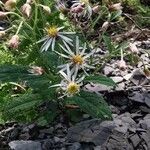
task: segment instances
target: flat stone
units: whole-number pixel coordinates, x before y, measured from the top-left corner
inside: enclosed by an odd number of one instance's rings
[[[16,150],[42,150],[41,143],[40,142],[28,141],[13,141],[8,144],[9,145],[11,149]]]
[[[146,133],[143,133],[139,136],[146,142],[147,148],[149,150],[150,148],[150,131],[149,129]]]
[[[48,134],[52,134],[54,132],[54,128],[52,126],[51,128],[40,130],[40,133]]]
[[[117,76],[113,77],[109,77],[116,83],[119,83],[123,81],[123,77]]]
[[[144,100],[148,107],[149,106],[150,108],[150,93],[146,92],[142,95],[144,96]]]
[[[140,69],[136,69],[133,73],[132,77],[130,78],[130,82],[131,80],[133,84],[134,83],[136,85],[140,85],[146,80],[146,76],[144,74]]]
[[[150,129],[150,119],[144,119],[146,120],[142,120],[139,122],[141,127],[144,129]]]
[[[121,83],[120,83],[116,86],[115,90],[118,91],[123,91],[125,88],[125,83],[123,82]]]
[[[50,139],[46,139],[45,141],[44,139],[42,146],[42,150],[49,150],[53,148],[54,144],[54,142]]]
[[[127,133],[128,129],[128,127],[126,126],[119,126],[121,127],[116,127],[114,130],[120,133],[125,134]]]
[[[105,66],[103,70],[105,75],[110,75],[114,70],[115,69],[110,66]]]
[[[102,150],[101,146],[97,146],[93,148],[95,149],[93,150]]]
[[[150,115],[150,108],[149,108],[146,106],[141,106],[139,107],[142,112],[149,113]]]
[[[135,148],[137,147],[141,140],[141,138],[136,134],[134,134],[134,135],[130,137],[130,139],[132,143]]]
[[[72,142],[90,142],[96,144],[94,145],[99,145],[99,146],[105,143],[111,134],[115,126],[113,121],[106,121],[102,122],[101,120],[97,119],[91,119],[93,120],[84,121],[75,125],[76,126],[72,127],[68,130],[67,141]]]
[[[144,102],[144,98],[143,94],[142,94],[138,92],[133,92],[133,93],[128,96],[128,97],[130,100],[142,103],[146,103]]]
[[[56,137],[54,137],[54,141],[57,143],[60,142],[60,138]]]
[[[130,73],[124,76],[122,77],[127,81],[131,78],[132,74],[133,73]]]
[[[80,150],[81,146],[81,144],[77,142],[73,143],[73,145],[69,147],[68,146],[68,150]]]
[[[144,121],[146,119],[150,119],[150,114],[148,114],[144,117]]]

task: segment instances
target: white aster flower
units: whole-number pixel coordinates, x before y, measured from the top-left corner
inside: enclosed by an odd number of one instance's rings
[[[76,94],[80,91],[80,87],[84,84],[82,82],[84,78],[84,76],[78,79],[77,80],[77,76],[78,70],[75,70],[75,73],[72,69],[71,71],[68,64],[67,67],[66,73],[63,71],[59,71],[59,72],[62,76],[64,78],[61,82],[60,84],[57,84],[50,87],[59,87],[64,91],[66,92],[64,93],[63,97],[66,96],[72,96]]]
[[[95,67],[88,65],[87,61],[88,63],[88,59],[93,53],[94,52],[87,53],[89,54],[85,53],[86,48],[86,44],[85,42],[84,47],[79,47],[79,37],[76,37],[76,41],[75,52],[71,50],[69,46],[65,44],[66,48],[64,48],[61,44],[60,46],[64,51],[67,54],[63,54],[56,51],[55,52],[61,56],[67,59],[68,59],[69,63],[68,61],[68,65],[73,67],[73,71],[74,70],[78,69],[76,70],[82,69],[87,75],[86,70],[86,68],[90,68],[92,69]],[[62,64],[64,65],[62,65],[58,67],[63,69],[61,70],[66,70],[66,64]]]
[[[82,17],[88,16],[86,17],[90,18],[92,14],[92,8],[90,3],[89,0],[75,0],[73,1],[74,3],[71,8],[72,8],[76,7],[80,5],[84,5],[84,9],[80,14],[84,16]]]
[[[72,45],[72,39],[69,38],[65,35],[74,34],[74,32],[63,32],[59,31],[61,30],[65,27],[61,27],[57,28],[56,26],[51,26],[48,28],[46,28],[47,35],[37,42],[37,43],[44,42],[44,43],[41,48],[42,53],[43,51],[47,51],[49,48],[50,46],[53,52],[55,47],[56,41],[61,40],[62,40],[63,43],[67,45],[67,44]]]

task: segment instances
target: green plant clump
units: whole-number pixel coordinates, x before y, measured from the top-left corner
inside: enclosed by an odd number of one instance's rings
[[[4,31],[0,31],[0,37],[5,37],[7,44],[3,43],[5,50],[0,46],[0,85],[0,113],[1,121],[16,121],[29,122],[34,121],[42,125],[48,124],[50,122],[56,117],[63,112],[70,114],[69,106],[76,106],[80,108],[80,112],[84,112],[96,118],[107,119],[112,119],[110,110],[108,105],[100,94],[93,93],[89,91],[85,91],[84,87],[88,84],[94,83],[103,84],[107,86],[115,86],[114,81],[107,77],[99,73],[99,64],[94,64],[96,50],[103,39],[109,50],[109,55],[108,60],[112,57],[117,57],[119,51],[119,57],[126,44],[114,46],[111,41],[105,33],[112,21],[114,23],[118,21],[122,14],[122,10],[121,6],[116,8],[113,4],[101,3],[96,5],[87,0],[85,1],[79,0],[73,8],[67,3],[61,0],[53,1],[45,0],[21,1],[15,2],[11,0],[7,0],[11,3],[0,3],[1,10],[8,10],[0,12],[0,17],[5,18],[10,22],[9,27]],[[98,26],[101,26],[98,33],[95,44],[93,44],[91,39],[87,38],[93,34],[93,27],[94,29]]]

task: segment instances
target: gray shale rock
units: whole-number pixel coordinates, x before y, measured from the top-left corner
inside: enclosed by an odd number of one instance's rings
[[[28,141],[13,141],[8,144],[12,150],[42,150],[41,143],[40,142]]]
[[[76,142],[74,143],[73,144],[73,145],[69,147],[68,146],[68,150],[81,150],[81,144],[77,142]]]
[[[96,145],[101,145],[105,143],[111,134],[115,126],[113,121],[102,121],[98,119],[93,119],[88,121],[84,121],[80,123],[79,123],[73,127],[70,128],[68,132],[67,139],[70,142],[91,142],[95,144]]]

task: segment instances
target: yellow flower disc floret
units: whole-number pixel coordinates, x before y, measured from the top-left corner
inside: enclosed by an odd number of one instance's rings
[[[56,26],[51,26],[53,27],[49,27],[47,30],[49,36],[52,37],[56,37],[58,33],[58,30]]]
[[[73,95],[77,93],[78,91],[79,93],[80,86],[74,82],[70,82],[68,86],[67,85],[67,90],[68,94]]]
[[[81,65],[82,63],[83,65],[84,60],[82,56],[80,55],[74,55],[72,58],[73,63]]]

